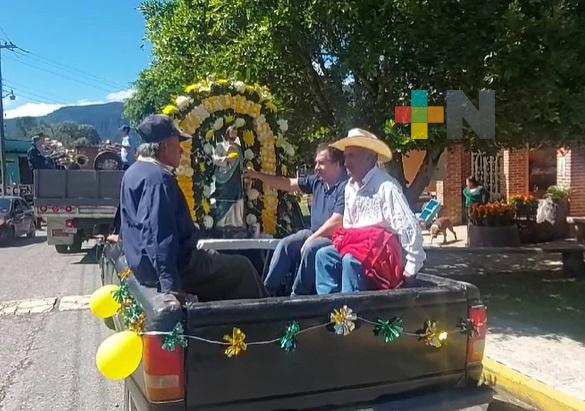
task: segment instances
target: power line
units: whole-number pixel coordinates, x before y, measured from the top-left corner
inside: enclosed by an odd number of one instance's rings
[[[13,88],[21,90],[25,92],[29,92],[36,93],[41,96],[45,96],[46,98],[51,99],[64,101],[68,100],[57,94],[56,94],[51,91],[34,89],[20,83],[4,78],[4,84],[5,84]]]
[[[1,25],[0,27],[0,31],[4,36],[4,37],[7,42],[12,43],[12,42],[8,36],[5,31],[2,27]]]
[[[68,104],[63,101],[60,101],[34,92],[22,90],[21,88],[11,86],[12,88],[15,92],[17,97],[21,95],[26,98],[30,98],[31,97],[36,99],[40,99],[43,100],[38,102],[40,102],[56,104]]]
[[[90,83],[86,81],[71,77],[58,72],[53,71],[42,67],[36,66],[25,61],[23,62],[18,54],[14,54],[9,56],[16,59],[10,58],[10,60],[28,67],[32,68],[36,70],[41,71],[52,74],[56,76],[90,87],[102,90],[109,93],[115,91],[120,91],[116,88],[107,88]]]
[[[39,63],[51,66],[60,70],[66,71],[77,76],[83,77],[87,80],[106,85],[116,89],[128,87],[128,86],[102,77],[59,62],[43,56],[37,53],[19,48],[20,52],[17,49],[16,53],[21,56],[29,58]]]

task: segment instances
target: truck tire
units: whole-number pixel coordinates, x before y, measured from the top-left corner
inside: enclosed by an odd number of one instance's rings
[[[73,244],[72,243],[69,247],[70,252],[73,253],[77,253],[81,252],[82,246],[82,241],[83,243],[81,236],[80,236],[76,234],[74,237]]]
[[[64,245],[60,244],[62,245],[55,245],[55,250],[56,248],[57,253],[62,254],[64,254],[68,253],[69,246],[68,245]]]
[[[125,380],[124,385],[124,398],[123,411],[137,411],[136,405],[135,404],[132,398],[127,382]]]

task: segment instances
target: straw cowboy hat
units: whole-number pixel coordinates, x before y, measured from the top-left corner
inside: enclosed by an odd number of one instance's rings
[[[378,154],[378,161],[383,163],[390,161],[392,157],[392,153],[389,147],[375,135],[365,130],[357,128],[349,130],[347,137],[344,138],[331,144],[331,146],[340,150],[343,151],[348,147],[361,147],[372,151]]]

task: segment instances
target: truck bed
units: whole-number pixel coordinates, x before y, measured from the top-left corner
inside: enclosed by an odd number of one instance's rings
[[[184,324],[186,333],[213,340],[220,340],[238,326],[246,335],[246,343],[279,338],[290,321],[298,321],[302,329],[327,322],[333,309],[346,305],[360,316],[371,321],[399,316],[404,320],[405,331],[413,333],[422,328],[426,320],[438,321],[441,329],[449,331],[447,343],[440,349],[428,346],[414,336],[404,335],[389,344],[373,334],[373,326],[358,319],[355,330],[348,336],[335,335],[329,328],[320,328],[297,336],[297,349],[289,354],[275,344],[251,346],[237,358],[227,358],[223,352],[224,346],[191,340],[185,351],[185,401],[162,404],[150,404],[145,397],[141,367],[126,381],[139,410],[251,410],[335,408],[360,403],[373,404],[383,398],[386,404],[412,400],[422,396],[445,402],[429,409],[448,409],[455,399],[475,405],[491,396],[491,392],[475,387],[481,373],[481,363],[467,364],[467,336],[459,331],[457,324],[468,317],[468,308],[481,303],[478,289],[470,284],[426,274],[419,274],[417,286],[413,288],[323,296],[306,296],[196,303],[192,303],[182,308],[172,296],[157,293],[155,289],[141,286],[133,277],[128,281],[131,292],[144,308],[146,315],[145,330],[170,331],[179,320]],[[124,256],[118,258],[119,251],[105,250],[103,283],[118,282],[115,273],[125,267]]]
[[[92,170],[62,170],[44,169],[34,171],[34,199],[36,207],[45,206],[65,205],[78,206],[104,206],[117,207],[119,202],[120,186],[124,171]]]

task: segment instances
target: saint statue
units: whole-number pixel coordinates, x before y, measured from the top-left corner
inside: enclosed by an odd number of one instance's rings
[[[239,140],[236,126],[232,125],[226,129],[223,141],[217,144],[213,156],[213,162],[216,167],[214,172],[215,184],[214,198],[215,198],[215,224],[217,228],[230,227],[244,227],[244,207],[243,168],[243,156],[241,147],[238,142]]]

